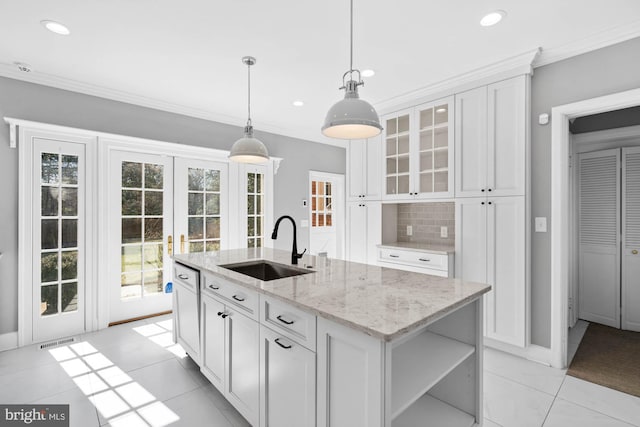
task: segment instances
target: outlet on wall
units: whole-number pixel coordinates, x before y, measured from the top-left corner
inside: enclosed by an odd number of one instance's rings
[[[407,225],[407,227],[406,232],[407,236],[412,236],[413,232],[412,227],[411,225]]]
[[[448,236],[448,227],[446,226],[441,226],[440,229],[440,237],[443,238],[447,238]]]

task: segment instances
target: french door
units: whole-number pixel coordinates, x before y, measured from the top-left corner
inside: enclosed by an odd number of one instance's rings
[[[309,239],[309,254],[316,255],[322,252],[326,252],[329,258],[344,259],[344,219],[345,215],[344,200],[344,176],[335,174],[311,171],[309,175],[310,189],[309,196],[310,200],[309,213],[310,218]]]

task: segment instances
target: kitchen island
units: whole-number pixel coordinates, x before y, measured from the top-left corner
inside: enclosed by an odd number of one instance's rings
[[[205,375],[253,426],[299,427],[306,426],[332,427],[471,426],[482,421],[482,295],[491,288],[487,285],[362,264],[309,256],[302,257],[298,266],[290,266],[291,254],[285,251],[262,248],[179,255],[174,256],[174,308],[177,338]],[[224,267],[235,267],[253,260],[262,260],[290,267],[289,274],[297,275],[271,280],[260,280]]]

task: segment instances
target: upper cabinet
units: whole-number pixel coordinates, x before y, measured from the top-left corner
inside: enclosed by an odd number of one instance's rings
[[[348,201],[366,200],[380,200],[381,196],[381,181],[380,168],[381,146],[381,136],[377,136],[369,139],[355,140],[350,140],[347,145],[347,185],[348,189],[347,198]]]
[[[453,115],[453,96],[395,113],[383,118],[384,127],[383,158],[382,166],[384,179],[383,186],[383,198],[392,200],[409,199],[447,198],[453,196],[453,133],[450,126]]]
[[[455,132],[456,159],[455,166],[456,176],[455,197],[500,196],[525,196],[526,172],[527,105],[528,77],[524,75],[461,93],[456,95]]]

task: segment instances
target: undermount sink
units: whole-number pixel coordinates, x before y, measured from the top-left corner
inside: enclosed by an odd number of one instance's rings
[[[314,271],[310,270],[305,270],[263,260],[257,260],[240,263],[221,265],[219,267],[231,270],[263,281],[267,281],[300,275],[311,273]]]

